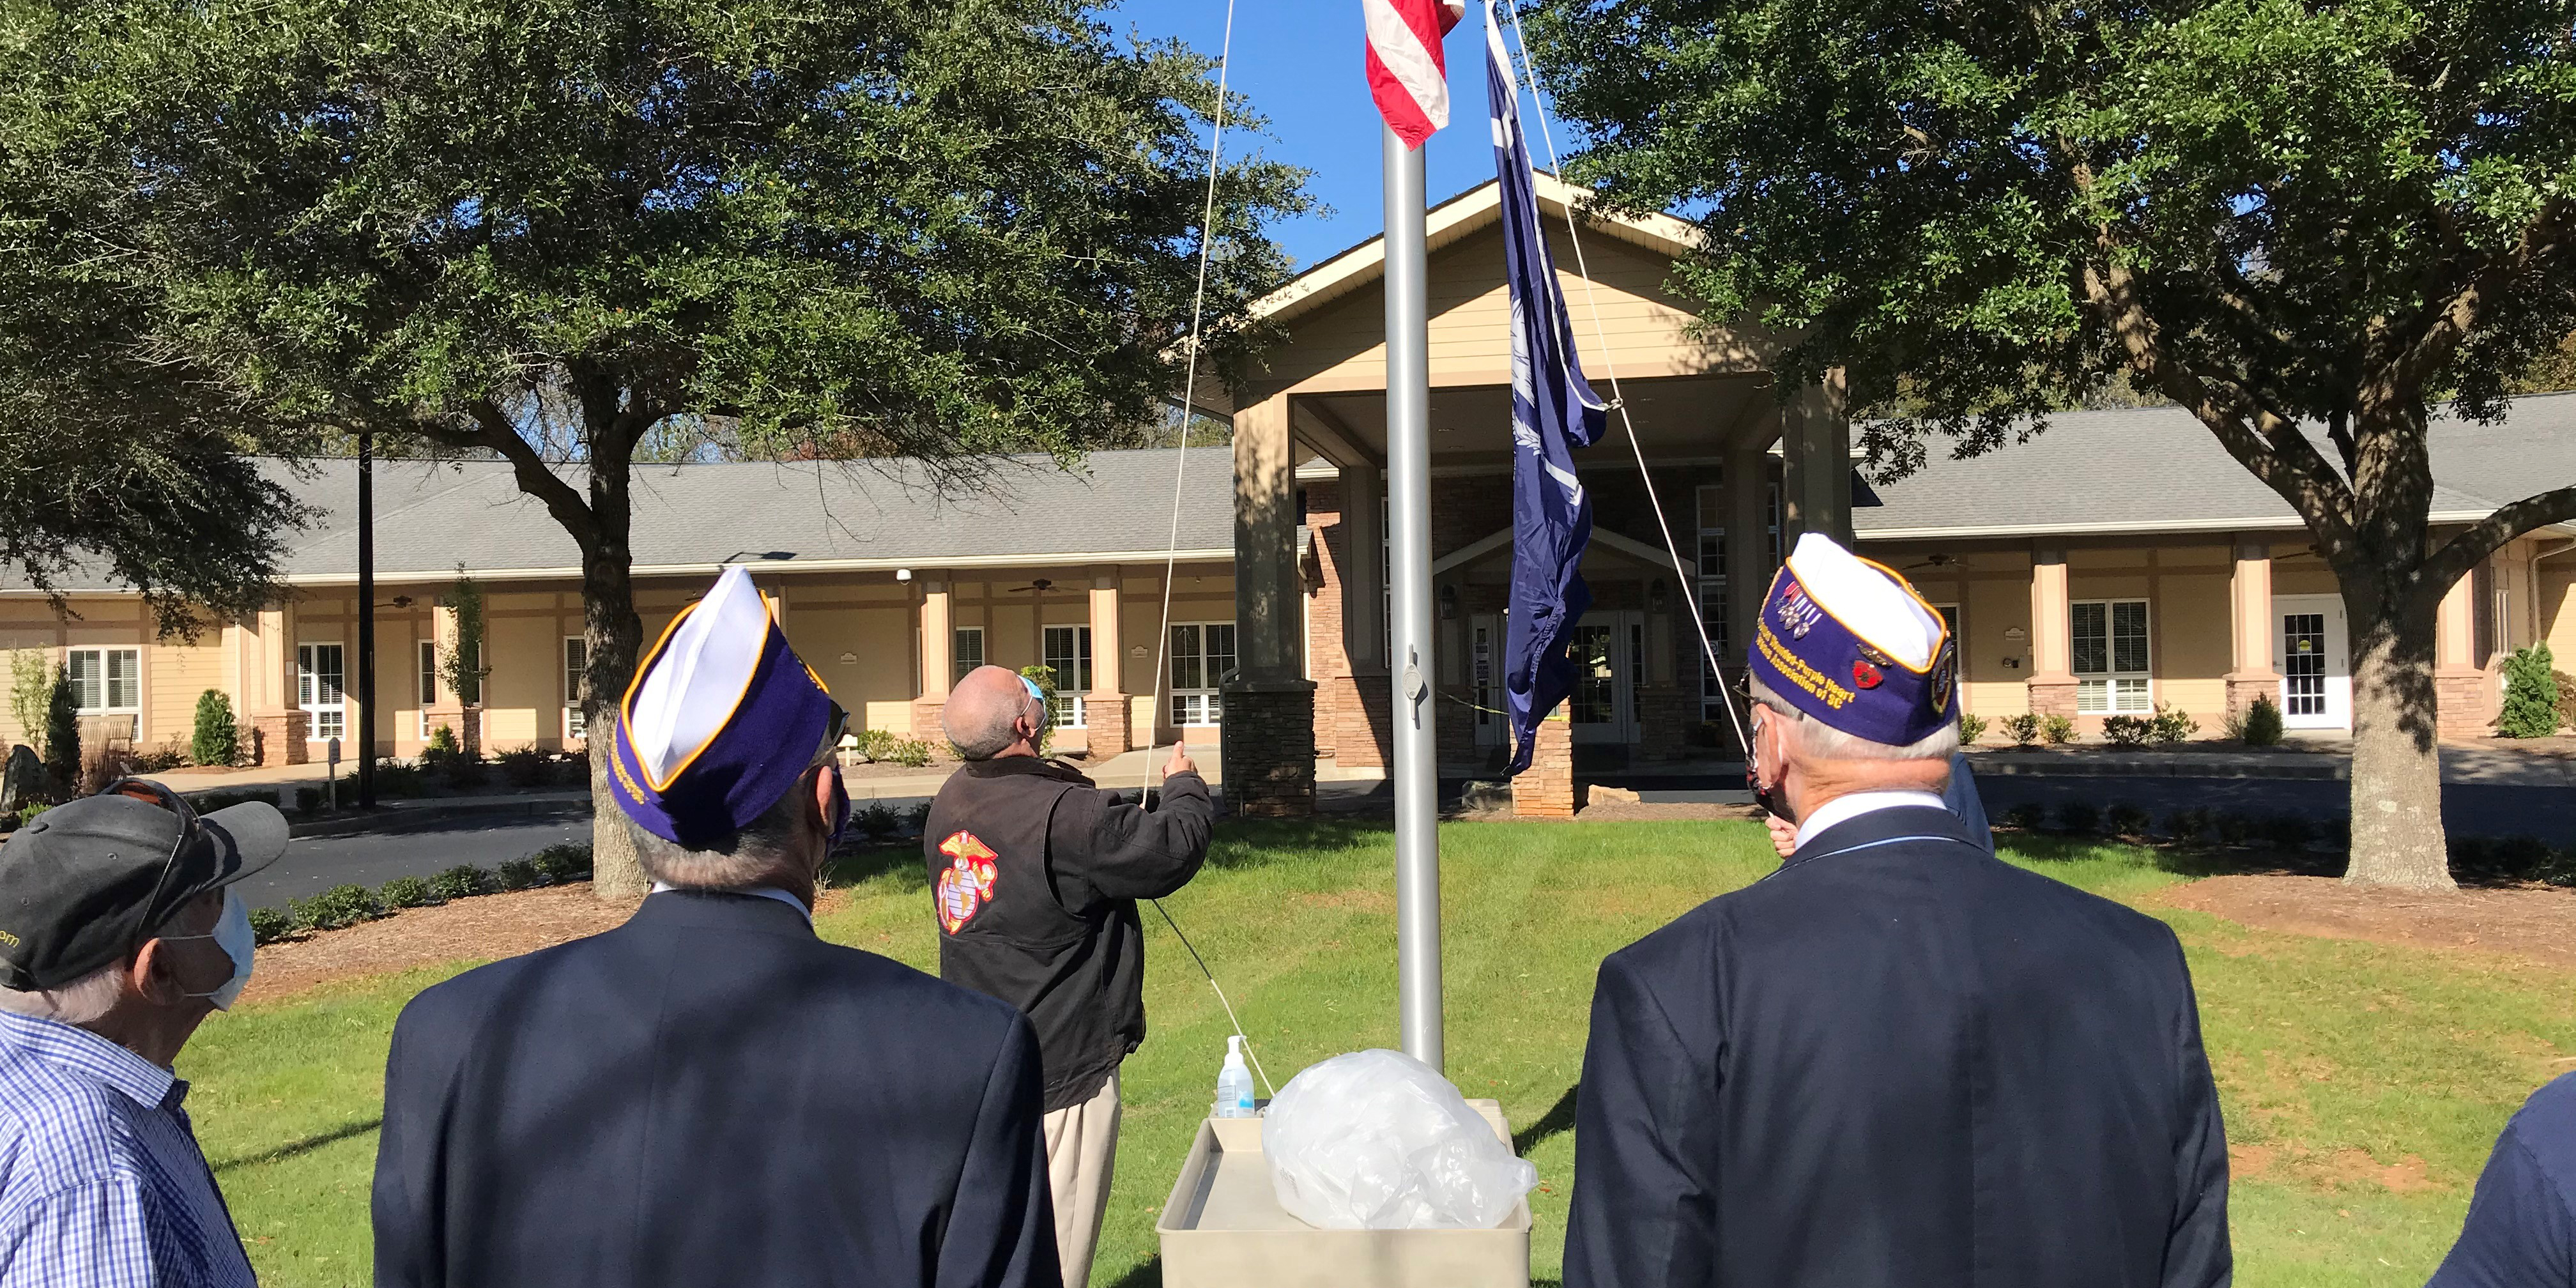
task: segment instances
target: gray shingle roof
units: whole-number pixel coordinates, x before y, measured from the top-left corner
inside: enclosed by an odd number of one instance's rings
[[[775,551],[794,555],[790,564],[968,566],[1010,562],[1091,561],[1080,556],[1159,560],[1173,538],[1175,449],[1096,452],[1070,473],[1043,456],[1000,461],[989,480],[943,494],[917,465],[888,461],[884,470],[834,463],[638,465],[633,480],[632,551],[637,571],[696,569]],[[580,566],[576,544],[538,501],[521,493],[506,462],[378,461],[375,479],[377,573],[384,578],[449,574],[461,563],[479,573],[574,571]],[[323,511],[314,525],[289,536],[284,570],[291,581],[353,580],[356,568],[355,461],[326,459],[299,473],[271,465],[301,499]],[[1232,454],[1214,446],[1192,449],[1183,488],[1177,547],[1183,552],[1232,551]],[[104,589],[115,583],[102,576],[68,581],[63,589]]]
[[[1854,509],[1855,532],[1864,540],[1946,536],[2105,533],[2300,526],[2291,508],[2233,459],[2203,425],[2180,408],[2141,408],[2059,414],[2040,435],[1970,460],[1947,460],[1936,443],[1932,460],[1912,478],[1872,484],[1884,505]],[[2576,393],[2526,396],[2514,402],[2504,423],[2483,426],[2437,414],[2430,437],[2436,486],[2431,509],[2438,518],[2480,515],[2527,495],[2576,482]]]

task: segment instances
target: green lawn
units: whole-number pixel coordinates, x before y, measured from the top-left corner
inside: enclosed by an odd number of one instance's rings
[[[2569,974],[2503,960],[2263,933],[2197,914],[2167,913],[2190,951],[2232,1140],[2262,1165],[2233,1188],[2240,1285],[2419,1285],[2449,1245],[2492,1137],[2515,1105],[2576,1053],[2576,997]],[[1760,828],[1741,823],[1465,824],[1443,828],[1449,1071],[1469,1095],[1499,1098],[1541,1174],[1534,1274],[1557,1274],[1573,1153],[1568,1093],[1578,1076],[1593,969],[1598,959],[1708,897],[1755,879],[1773,865]],[[386,1033],[403,1000],[447,970],[365,981],[216,1018],[187,1050],[180,1071],[196,1084],[190,1107],[264,1282],[279,1287],[367,1282],[366,1202]],[[1325,823],[1226,827],[1208,873],[1167,905],[1220,973],[1273,1079],[1345,1050],[1396,1044],[1391,836],[1382,826]],[[1148,914],[1150,1040],[1127,1065],[1121,1165],[1094,1284],[1154,1284],[1152,1223],[1212,1090],[1227,1027],[1214,997],[1161,922]],[[908,855],[856,883],[854,900],[822,924],[829,937],[930,967],[936,946],[918,868]],[[2090,890],[2130,899],[2177,880],[2143,850],[2052,845],[2017,859]]]

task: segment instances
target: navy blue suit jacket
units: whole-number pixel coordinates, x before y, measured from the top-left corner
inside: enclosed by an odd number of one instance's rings
[[[1765,881],[1710,901],[1605,961],[1599,977],[1577,1107],[1576,1164],[1564,1278],[1567,1288],[2041,1288],[2210,1288],[2230,1279],[2224,1135],[2184,957],[2172,931],[2150,917],[1992,858],[1946,809],[1903,807],[1865,814],[1822,831]]]
[[[1038,1288],[1060,1284],[1041,1128],[1039,1058],[1029,1023],[1013,1009],[873,954],[821,942],[798,910],[766,897],[673,891],[654,895],[619,929],[472,971],[425,991],[405,1008],[393,1036],[373,1200],[376,1282],[380,1287],[834,1285]]]

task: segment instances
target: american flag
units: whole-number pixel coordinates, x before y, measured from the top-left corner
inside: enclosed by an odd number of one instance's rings
[[[1367,32],[1366,69],[1373,97],[1388,126],[1410,148],[1418,148],[1430,135],[1448,124],[1450,111],[1441,38],[1463,18],[1465,0],[1362,0]]]

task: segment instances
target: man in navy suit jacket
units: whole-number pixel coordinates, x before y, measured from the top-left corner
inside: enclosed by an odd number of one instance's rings
[[[768,617],[756,597],[725,606],[742,637],[700,638],[676,622],[618,715],[615,789],[655,892],[616,930],[468,972],[414,998],[394,1029],[373,1198],[376,1282],[382,1288],[539,1286],[641,1288],[816,1285],[1054,1288],[1059,1273],[1042,1137],[1039,1051],[1029,1022],[1014,1008],[865,952],[822,942],[809,921],[817,878],[848,805],[833,754],[841,719],[781,641],[757,629]],[[656,689],[653,664],[667,651],[688,653],[694,694]],[[696,615],[730,593],[723,582]]]

